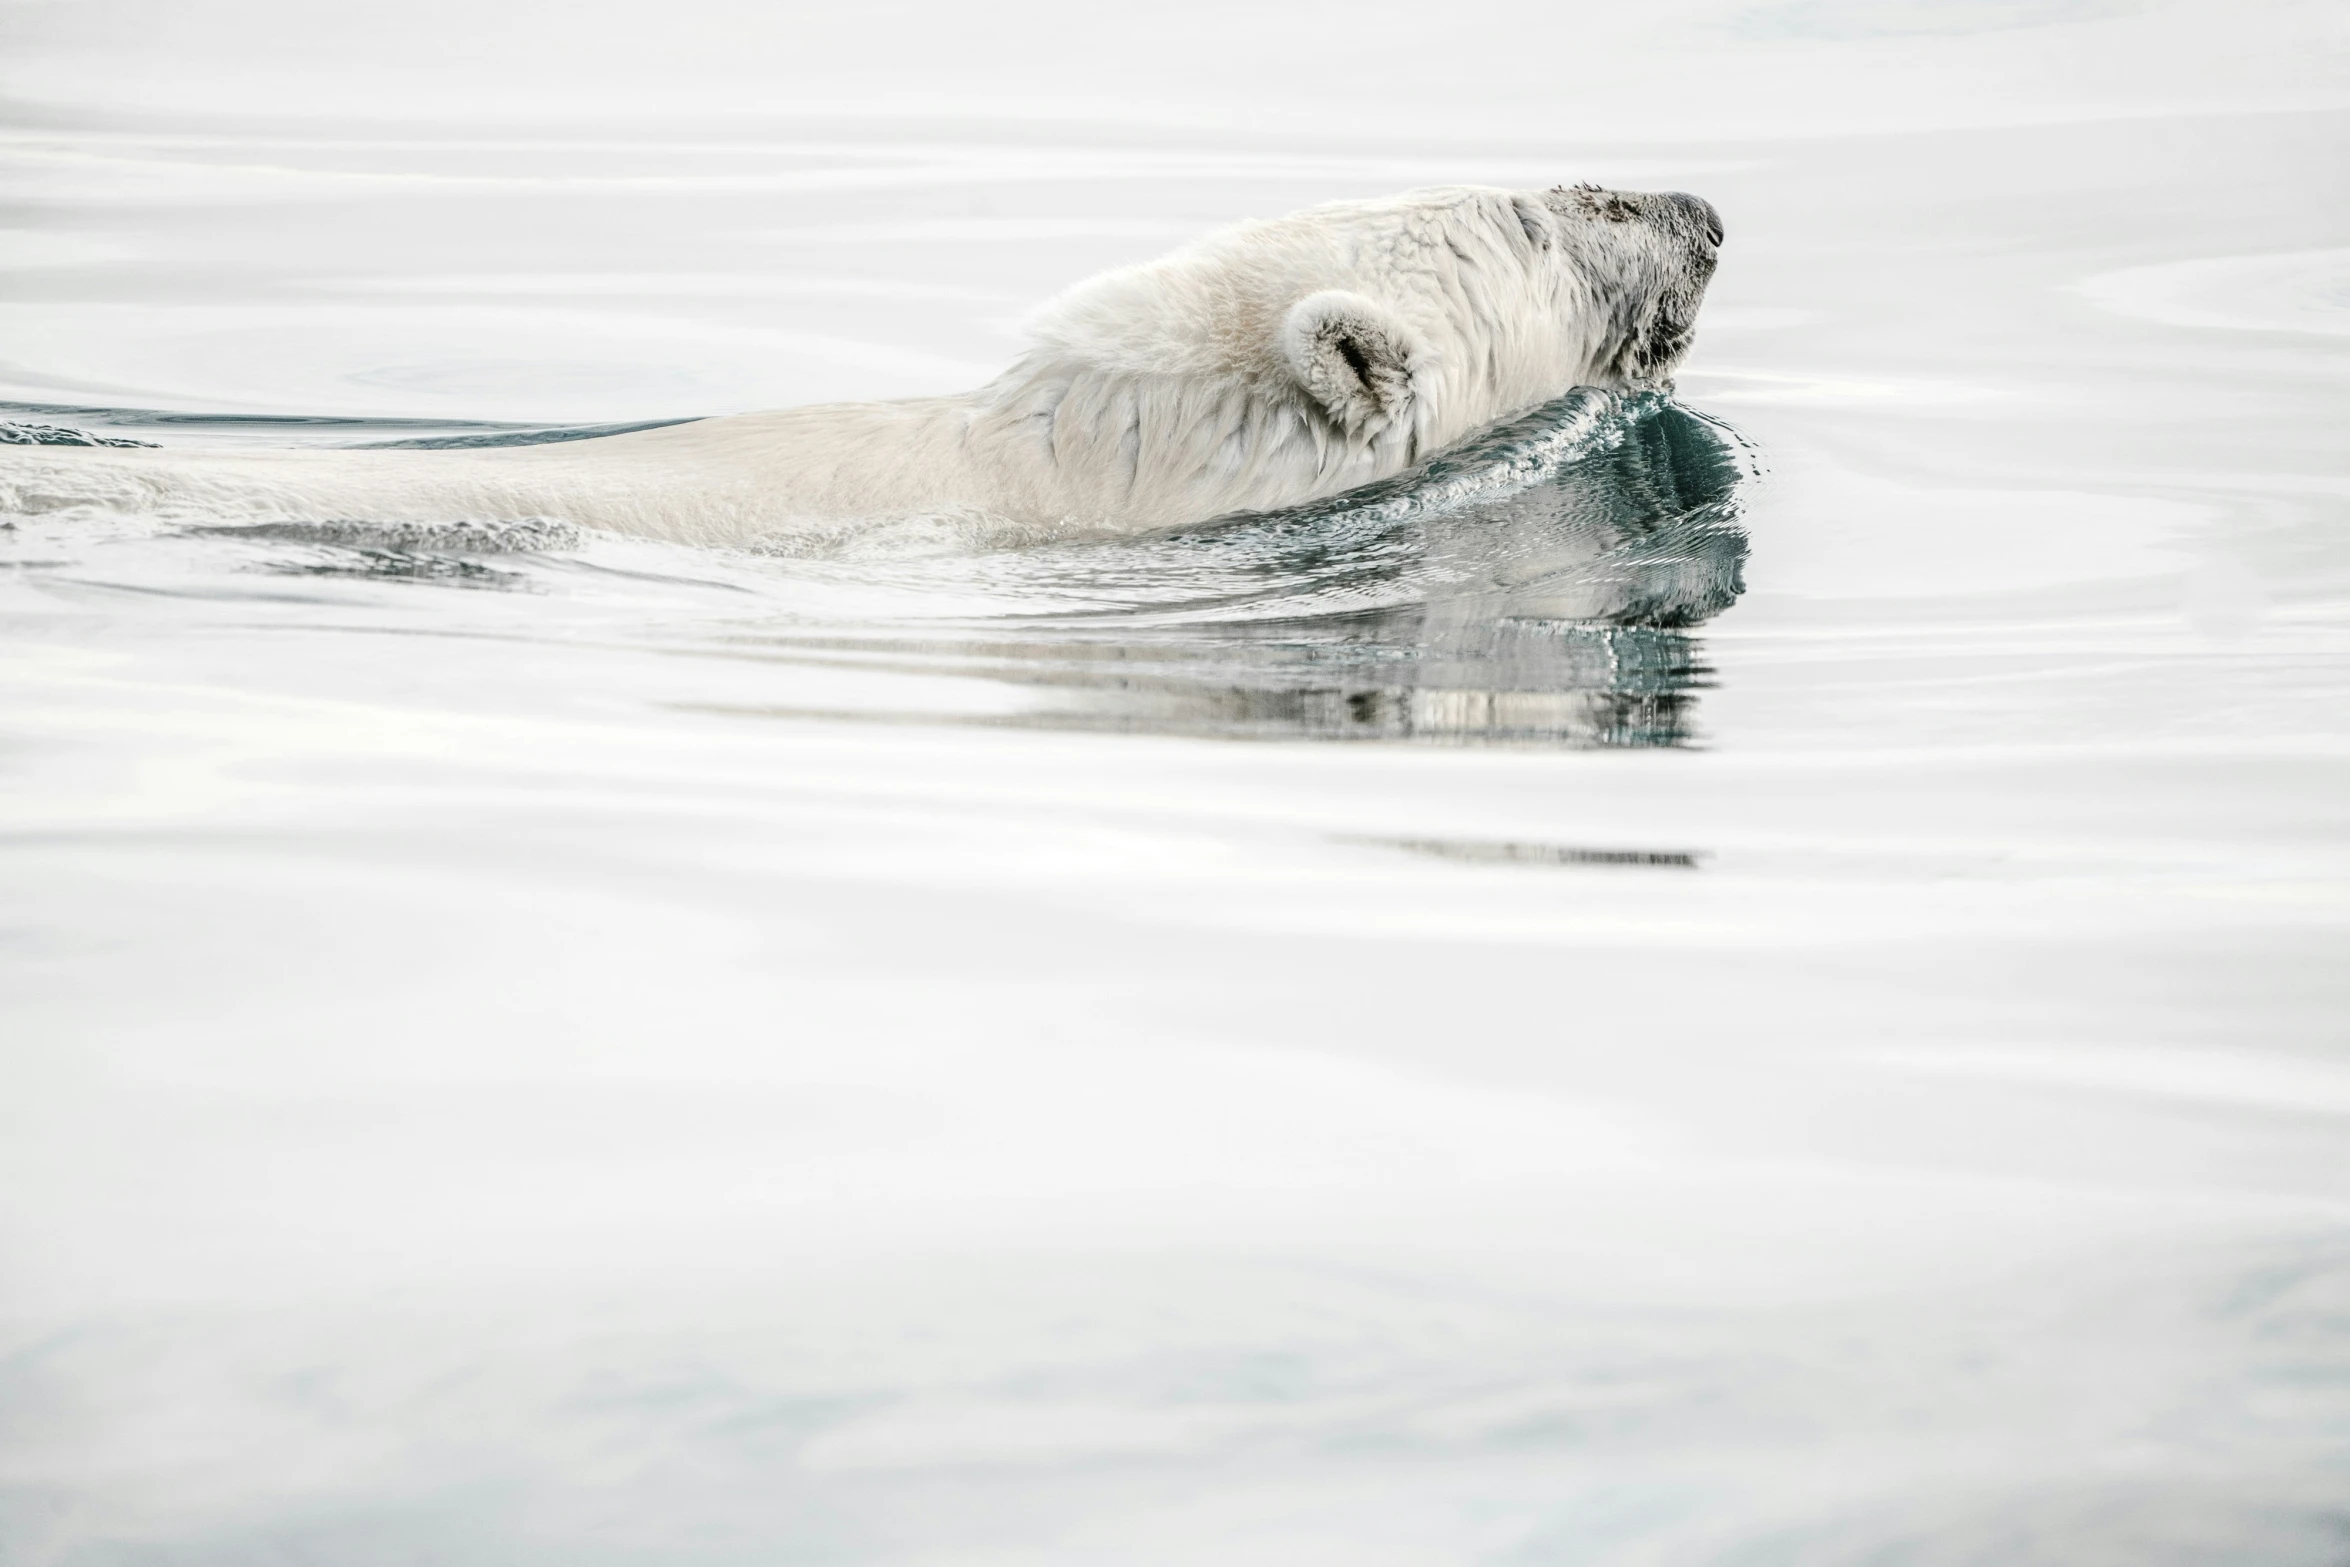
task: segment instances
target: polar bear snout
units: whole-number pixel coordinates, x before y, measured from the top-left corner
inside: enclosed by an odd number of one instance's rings
[[[1602,231],[1620,225],[1642,228],[1685,244],[1704,266],[1710,267],[1725,234],[1719,212],[1707,200],[1686,192],[1646,193],[1608,190],[1589,183],[1552,188],[1545,198],[1554,209],[1571,219],[1597,223]]]
[[[1702,234],[1710,246],[1718,248],[1724,241],[1724,227],[1718,212],[1711,203],[1698,196],[1683,192],[1665,192],[1657,198],[1660,203],[1678,209],[1698,233]]]

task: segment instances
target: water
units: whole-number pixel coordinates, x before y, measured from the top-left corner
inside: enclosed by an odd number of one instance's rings
[[[1724,429],[1654,396],[1623,398],[1582,390],[1399,478],[1317,505],[1175,532],[972,555],[958,550],[841,564],[653,551],[552,522],[444,526],[343,521],[141,528],[95,555],[93,518],[19,522],[14,543],[27,569],[53,581],[92,571],[123,587],[125,566],[158,591],[285,600],[283,583],[263,589],[254,577],[414,581],[566,596],[572,637],[587,631],[781,665],[759,714],[975,721],[1279,738],[1300,736],[1647,745],[1689,742],[1688,709],[1708,673],[1688,632],[1736,600],[1748,541],[1735,520],[1737,483],[1752,464]],[[566,432],[531,430],[389,437],[404,444],[538,440]],[[45,444],[124,439],[26,419],[12,428]],[[177,427],[108,410],[97,428],[168,433]],[[453,630],[475,606],[455,605],[440,623]],[[605,591],[581,603],[583,572]]]
[[[1573,398],[1379,495],[1167,537],[977,555],[795,561],[543,531],[195,530],[137,517],[26,518],[0,538],[6,629],[0,1560],[38,1562],[2292,1563],[2341,1562],[2350,1453],[2350,1057],[2344,1038],[2350,647],[2342,36],[2324,8],[1948,3],[1142,12],[880,8],[851,18],[695,0],[650,29],[624,8],[85,3],[0,10],[0,420],[185,445],[476,440],[975,384],[1008,356],[1021,312],[1065,282],[1230,219],[1442,179],[1692,188],[1725,212],[1724,264],[1674,399]]]

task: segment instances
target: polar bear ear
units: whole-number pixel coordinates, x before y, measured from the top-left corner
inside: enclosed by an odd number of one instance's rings
[[[1368,439],[1406,419],[1416,392],[1413,378],[1425,357],[1409,327],[1391,311],[1370,298],[1350,291],[1330,290],[1309,295],[1288,310],[1280,328],[1282,356],[1304,391],[1349,436]]]
[[[1548,216],[1540,204],[1524,196],[1512,194],[1510,200],[1513,212],[1527,240],[1536,251],[1549,251],[1553,242]]]

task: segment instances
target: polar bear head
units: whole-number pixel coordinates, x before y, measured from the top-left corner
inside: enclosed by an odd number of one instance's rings
[[[1611,191],[1577,185],[1534,191],[1465,187],[1424,190],[1381,200],[1333,204],[1222,231],[1164,259],[1093,278],[1050,303],[1034,324],[1037,344],[1020,371],[1062,381],[1123,382],[1122,405],[1197,411],[1230,407],[1235,392],[1274,416],[1294,414],[1324,459],[1351,451],[1370,459],[1347,467],[1390,470],[1580,385],[1624,388],[1659,385],[1685,354],[1723,231],[1711,206],[1694,196]]]

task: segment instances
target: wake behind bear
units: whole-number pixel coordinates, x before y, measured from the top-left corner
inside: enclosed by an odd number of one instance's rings
[[[31,513],[86,506],[216,523],[322,520],[468,524],[539,517],[671,541],[803,552],[973,546],[1154,529],[1321,499],[1405,470],[1494,422],[1524,413],[1578,386],[1629,390],[1661,385],[1684,356],[1723,232],[1712,207],[1696,197],[1575,187],[1535,192],[1464,186],[1333,205],[1227,229],[1158,261],[1107,273],[1070,289],[1036,317],[1032,346],[996,381],[965,395],[799,408],[715,418],[572,443],[477,450],[315,450],[229,454],[81,448],[0,448],[0,511]]]

